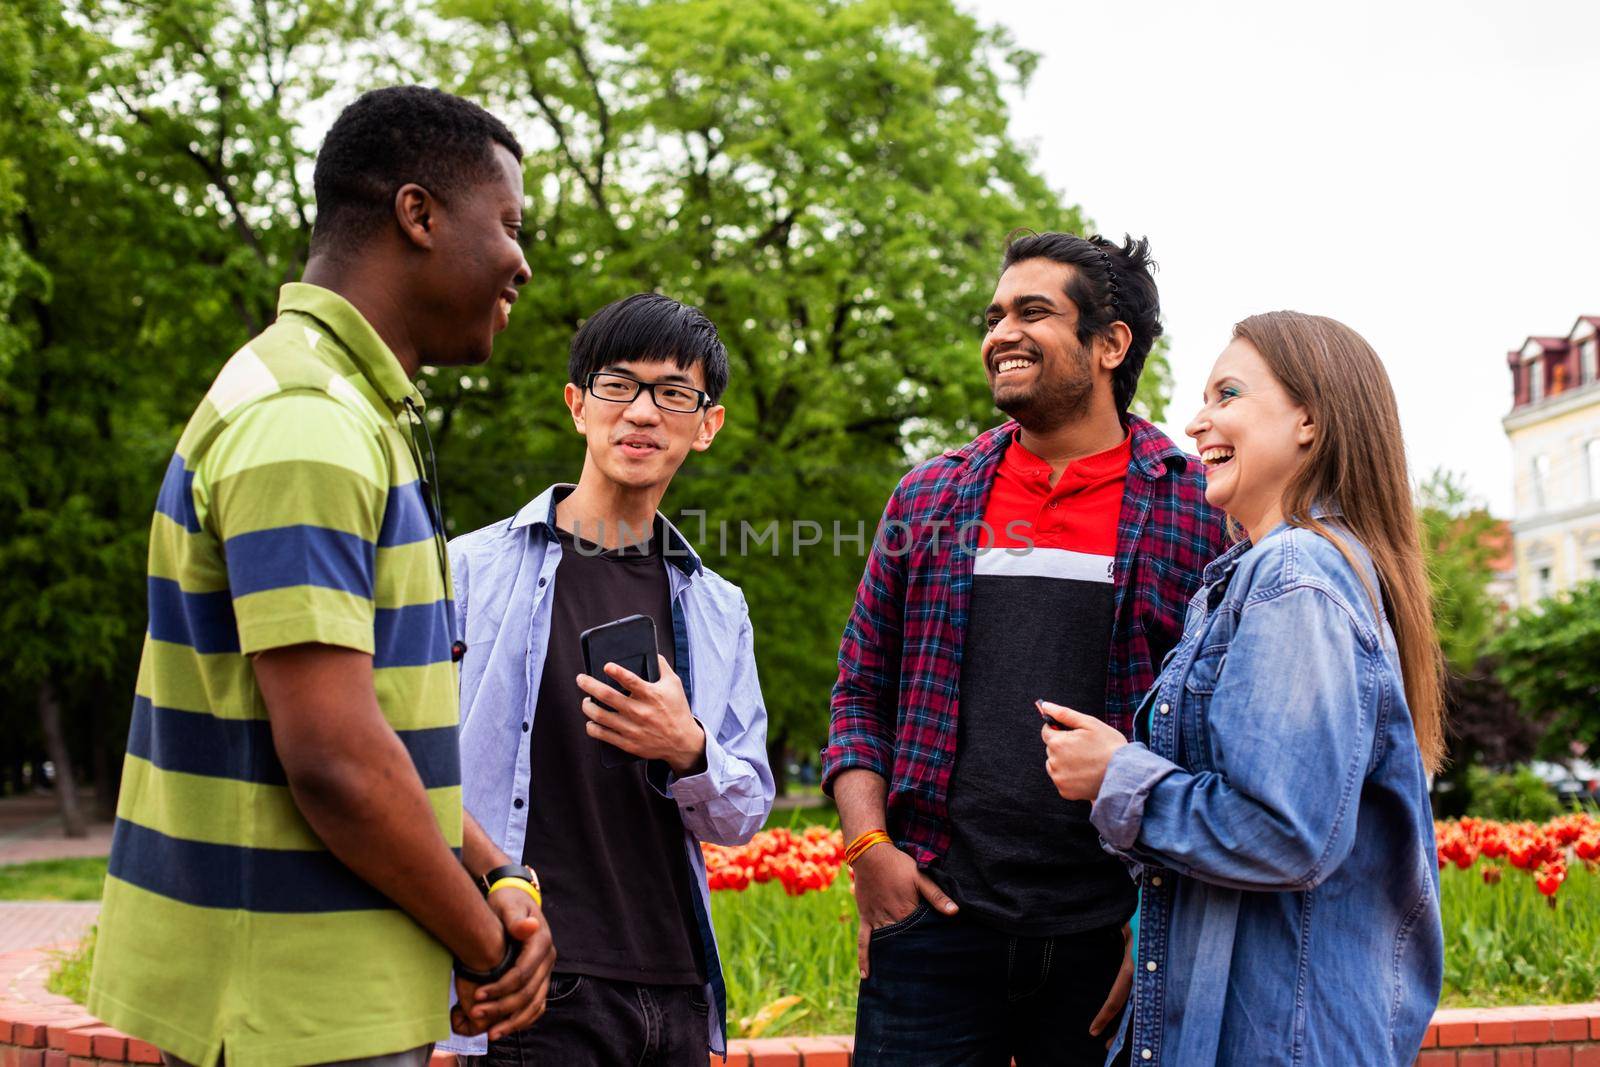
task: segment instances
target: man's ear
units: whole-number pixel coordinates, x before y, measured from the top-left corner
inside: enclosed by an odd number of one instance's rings
[[[1105,335],[1096,336],[1092,342],[1092,350],[1100,366],[1108,371],[1115,370],[1125,359],[1132,342],[1131,329],[1124,322],[1117,320],[1109,327],[1109,336]]]
[[[691,445],[692,450],[703,452],[709,449],[714,438],[723,426],[725,418],[725,407],[721,405],[715,405],[707,410],[697,430],[696,435]]]
[[[408,183],[397,190],[394,203],[396,221],[408,241],[418,248],[432,249],[434,241],[433,226],[438,203],[426,189],[413,183]]]
[[[586,395],[585,390],[573,383],[568,383],[564,388],[564,399],[572,418],[575,429],[580,434],[586,434],[586,421],[584,413]]]

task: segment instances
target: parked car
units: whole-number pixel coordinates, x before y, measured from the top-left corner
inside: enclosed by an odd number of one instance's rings
[[[1535,761],[1529,765],[1564,803],[1600,804],[1600,765],[1581,759],[1575,759],[1565,764],[1548,761]]]

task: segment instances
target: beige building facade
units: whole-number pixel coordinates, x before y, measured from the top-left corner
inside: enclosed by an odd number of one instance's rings
[[[1529,605],[1583,581],[1600,580],[1600,317],[1582,316],[1564,337],[1529,337],[1520,349],[1508,354],[1514,393],[1513,409],[1502,421],[1513,452],[1515,516],[1512,523],[1518,604]]]

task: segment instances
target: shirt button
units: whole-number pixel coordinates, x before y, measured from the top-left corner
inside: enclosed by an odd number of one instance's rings
[[[541,577],[538,581],[538,587],[544,587],[547,583],[547,578]]]
[[[1147,962],[1146,967],[1147,971],[1152,972],[1156,972],[1158,964],[1153,960]]]
[[[1151,1049],[1146,1048],[1141,1051],[1141,1059],[1146,1060],[1152,1059],[1153,1053]]]
[[[1160,713],[1164,715],[1169,714],[1170,710],[1170,705],[1167,703],[1162,703],[1159,707]]]
[[[1159,876],[1152,876],[1152,885],[1158,887],[1162,885],[1162,878]]]
[[[525,721],[521,725],[522,732],[529,732],[530,728],[530,724]]]
[[[520,809],[524,806],[524,802],[522,798],[515,798],[513,802],[514,809]]]
[[[1051,501],[1048,506],[1051,510],[1057,509],[1058,505],[1058,501]]]
[[[686,806],[686,811],[690,812],[694,812],[696,810],[694,806]]]

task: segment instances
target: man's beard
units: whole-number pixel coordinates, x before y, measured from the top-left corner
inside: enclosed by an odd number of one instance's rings
[[[1093,380],[1084,348],[1065,355],[1068,366],[1051,376],[1041,353],[1038,379],[1032,387],[995,397],[996,406],[1019,423],[1024,429],[1036,434],[1051,432],[1086,415],[1093,395]]]

